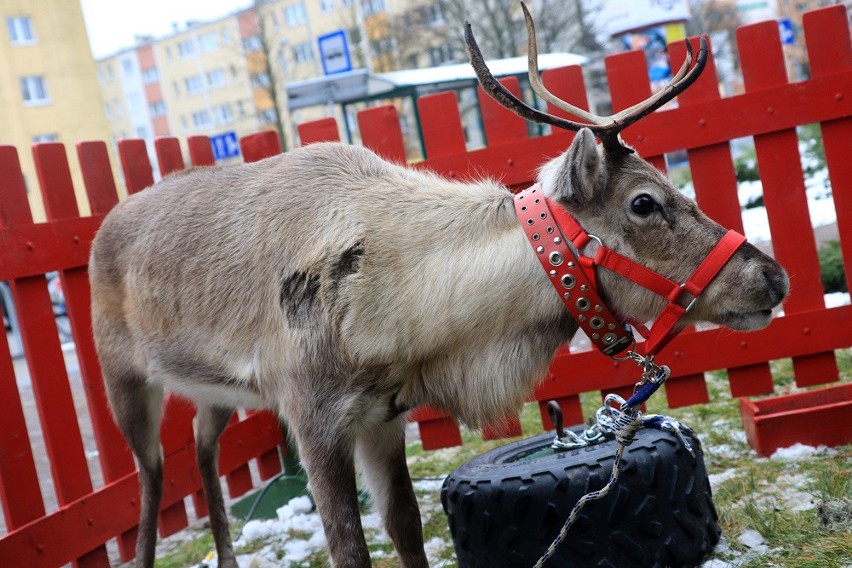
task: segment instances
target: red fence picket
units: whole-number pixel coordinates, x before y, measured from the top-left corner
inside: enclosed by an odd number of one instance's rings
[[[116,537],[123,561],[133,557],[139,506],[138,485],[133,459],[110,415],[92,338],[87,268],[89,248],[102,218],[119,200],[104,142],[82,142],[77,149],[92,216],[80,218],[62,144],[36,144],[34,156],[48,221],[34,225],[15,148],[0,146],[0,279],[11,284],[38,414],[38,431],[29,430],[8,344],[0,341],[0,457],[0,499],[7,532],[0,537],[0,565],[56,566],[72,562],[80,566],[108,566],[105,543]],[[776,25],[768,22],[739,29],[738,38],[746,92],[732,97],[720,98],[712,58],[701,78],[669,108],[654,113],[624,131],[624,139],[664,172],[666,154],[686,149],[698,201],[707,213],[728,227],[743,230],[729,141],[753,136],[776,257],[789,269],[794,286],[784,314],[763,331],[745,334],[722,329],[689,330],[677,337],[659,357],[673,368],[666,390],[670,407],[706,402],[705,371],[726,369],[733,395],[768,393],[774,390],[769,361],[792,357],[797,384],[808,385],[838,380],[834,351],[852,345],[852,306],[824,308],[795,127],[818,122],[822,131],[845,267],[852,266],[852,92],[852,45],[845,8],[838,5],[805,14],[804,25],[812,78],[791,85],[786,77]],[[543,160],[563,153],[574,134],[557,129],[547,136],[529,137],[527,123],[487,98],[479,97],[489,147],[468,151],[455,94],[441,93],[421,98],[417,103],[426,159],[414,165],[454,179],[497,178],[513,189],[532,183]],[[175,397],[168,398],[162,431],[166,478],[160,522],[161,534],[174,532],[207,512],[194,459],[191,405]],[[570,422],[582,422],[581,393],[628,391],[637,378],[633,363],[612,361],[592,351],[572,351],[562,348],[534,395],[546,425],[545,401],[556,399]],[[236,413],[221,439],[220,470],[233,497],[255,486],[248,464],[254,458],[263,480],[280,471],[281,431],[273,414],[249,412],[242,420]],[[85,395],[85,416],[77,414],[48,295],[45,273],[58,271],[64,291]],[[406,163],[406,152],[396,108],[389,105],[361,111],[357,119],[363,144],[393,162]],[[635,52],[607,57],[606,66],[614,109],[623,109],[650,94],[644,58]],[[153,185],[154,173],[144,140],[121,140],[117,148],[128,194]],[[411,413],[418,423],[424,449],[462,444],[459,428],[450,416],[426,407]],[[541,79],[550,91],[581,108],[589,108],[580,68],[546,70]],[[278,134],[269,130],[239,140],[244,161],[253,162],[280,153]],[[178,139],[158,138],[154,146],[161,176],[185,167]],[[332,118],[299,125],[301,144],[340,139],[338,126]],[[57,507],[41,491],[32,445],[43,439],[51,473],[44,488],[55,487]],[[187,140],[190,163],[196,167],[215,164],[209,138],[195,135]],[[97,465],[87,463],[80,425],[91,425],[98,454]],[[674,69],[686,54],[682,41],[670,47]],[[486,438],[520,433],[520,423],[513,422],[507,432],[485,431]],[[521,94],[517,79],[503,80],[511,92]],[[193,500],[192,513],[183,505],[187,495]],[[565,111],[548,106],[549,112],[569,117]]]

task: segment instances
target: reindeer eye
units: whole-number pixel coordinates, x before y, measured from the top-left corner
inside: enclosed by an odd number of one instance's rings
[[[648,194],[642,194],[634,199],[631,204],[631,209],[633,213],[641,217],[646,217],[653,213],[657,208],[655,201]]]

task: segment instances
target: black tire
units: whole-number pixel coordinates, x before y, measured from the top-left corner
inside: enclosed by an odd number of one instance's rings
[[[639,429],[635,441],[625,451],[619,479],[610,494],[600,500],[588,503],[554,556],[545,565],[549,567],[682,567],[699,565],[711,552],[721,534],[698,438],[688,435],[696,455],[692,457],[673,434],[650,428]],[[587,492],[602,488],[610,478],[617,442],[610,441],[580,450],[535,457],[535,453],[548,447],[554,438],[551,432],[491,450],[458,467],[445,481],[441,493],[460,567],[532,567],[558,534],[574,504]]]

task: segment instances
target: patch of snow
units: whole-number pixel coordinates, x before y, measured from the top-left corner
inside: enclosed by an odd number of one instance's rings
[[[444,482],[444,479],[438,479],[434,480],[428,479],[418,480],[413,482],[413,486],[415,490],[426,492],[440,492]]]
[[[760,547],[766,548],[765,542],[763,536],[757,531],[753,529],[747,529],[742,533],[741,533],[737,540],[743,545],[751,549],[757,549]]]
[[[829,308],[845,305],[852,303],[850,300],[850,293],[846,292],[836,292],[830,293],[824,295],[826,307]]]
[[[734,447],[728,444],[718,444],[720,445],[709,446],[705,448],[705,454],[706,454],[712,457],[731,458],[735,458],[740,456],[740,452]]]
[[[712,490],[714,492],[718,491],[719,487],[726,481],[737,477],[737,471],[734,469],[729,469],[722,472],[716,474],[712,474],[708,475],[709,482]]]
[[[825,446],[815,447],[800,443],[796,443],[791,446],[777,449],[770,457],[771,460],[786,461],[791,461],[800,459],[811,456],[816,453],[825,450]]]

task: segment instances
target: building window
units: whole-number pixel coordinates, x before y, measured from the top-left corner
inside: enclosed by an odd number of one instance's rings
[[[420,8],[421,16],[421,20],[424,25],[431,26],[438,26],[444,24],[444,19],[442,9],[440,4],[432,4]]]
[[[297,64],[304,63],[314,60],[314,54],[311,42],[306,42],[295,45],[292,49],[293,58]]]
[[[143,83],[147,84],[157,82],[159,78],[158,69],[155,67],[150,67],[143,69],[141,73],[143,82]]]
[[[230,45],[231,41],[231,32],[229,28],[224,26],[221,30],[221,36],[223,44],[228,45]]]
[[[192,114],[193,124],[196,129],[208,128],[212,126],[210,114],[206,109],[201,111],[193,112]]]
[[[334,4],[334,0],[319,0],[320,8],[322,12],[330,12],[334,11],[335,6]]]
[[[271,83],[270,76],[266,73],[254,73],[251,77],[252,84],[254,88],[264,88],[269,87]]]
[[[429,51],[430,66],[437,66],[448,63],[453,62],[453,54],[451,46],[448,44],[442,44],[441,46],[430,48]]]
[[[123,107],[121,101],[117,98],[113,98],[112,105],[112,112],[114,117],[119,117],[123,115]]]
[[[232,109],[231,104],[227,103],[214,107],[213,110],[215,119],[218,124],[227,124],[233,122],[234,117]]]
[[[293,27],[306,23],[306,14],[304,6],[301,2],[286,7],[284,11],[285,19],[288,26]]]
[[[224,86],[226,81],[224,69],[215,69],[206,73],[207,83],[210,88],[219,88]]]
[[[124,74],[128,76],[132,76],[135,72],[135,68],[132,59],[123,59],[122,62],[122,70]]]
[[[42,105],[50,103],[45,80],[43,76],[40,75],[36,76],[25,76],[20,79],[20,85],[24,102],[27,105]]]
[[[341,0],[341,6],[345,8],[348,8],[352,6],[353,4],[353,0]]]
[[[105,116],[109,119],[113,118],[112,117],[112,108],[111,104],[108,101],[104,103]]]
[[[218,49],[219,45],[219,40],[218,35],[215,31],[211,31],[200,35],[199,40],[201,51],[206,52],[214,51]]]
[[[366,0],[363,4],[363,11],[365,16],[380,12],[386,11],[385,0]]]
[[[168,46],[166,46],[165,49],[168,61],[171,62],[173,61],[173,54],[171,48]]]
[[[196,49],[194,39],[190,38],[191,39],[184,40],[178,43],[178,49],[179,55],[183,58],[188,58],[194,56],[196,52]]]
[[[202,92],[204,88],[204,84],[202,79],[200,75],[194,75],[184,79],[185,87],[188,94],[196,94]]]
[[[188,128],[188,123],[186,118],[183,114],[180,117],[181,127],[185,132]]]
[[[148,132],[146,127],[142,126],[136,128],[136,134],[137,138],[146,139],[147,139],[148,135]]]
[[[259,35],[254,35],[243,39],[243,47],[246,52],[257,51],[262,50],[262,44],[261,39]]]
[[[139,113],[143,111],[144,107],[143,99],[141,94],[137,92],[131,92],[127,97],[128,104],[130,113],[134,115]]]
[[[43,133],[32,136],[32,143],[51,142],[57,142],[59,139],[58,134],[54,133]]]
[[[150,112],[152,117],[158,117],[166,115],[166,104],[162,101],[155,101],[149,105]]]
[[[377,55],[382,54],[391,53],[393,50],[393,46],[391,38],[386,37],[370,41],[372,52]]]
[[[30,18],[27,16],[6,17],[7,28],[12,45],[31,45],[35,43],[35,39]]]
[[[270,108],[259,111],[258,115],[259,121],[263,124],[271,124],[276,122],[276,114],[274,108]]]
[[[243,101],[237,101],[237,107],[240,117],[244,117],[246,114]]]

